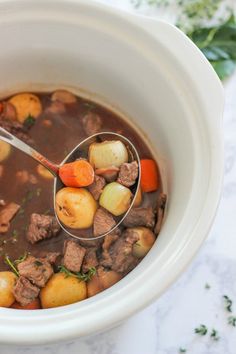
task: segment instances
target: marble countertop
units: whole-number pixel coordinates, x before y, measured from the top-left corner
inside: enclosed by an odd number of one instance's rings
[[[226,322],[230,314],[224,308],[222,295],[226,294],[234,301],[233,312],[236,316],[236,74],[225,83],[226,103],[224,118],[225,165],[225,176],[222,197],[216,218],[208,238],[189,268],[175,284],[157,301],[143,311],[131,318],[119,327],[103,334],[94,336],[87,339],[76,340],[72,342],[47,346],[33,347],[20,347],[0,346],[1,354],[94,354],[172,354],[179,353],[180,347],[187,350],[186,353],[197,354],[236,354],[236,327],[231,326]],[[214,327],[219,333],[220,338],[217,342],[208,335],[202,336],[194,334],[194,328],[201,324],[205,324],[211,331]],[[109,3],[128,10],[134,11],[128,0],[99,0],[104,3]],[[143,9],[144,14],[151,10]],[[208,283],[210,288],[205,288]]]

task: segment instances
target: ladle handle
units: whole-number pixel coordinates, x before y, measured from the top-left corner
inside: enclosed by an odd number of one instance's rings
[[[0,128],[0,140],[2,140],[8,143],[16,148],[20,150],[34,159],[42,165],[47,169],[55,176],[57,176],[57,175],[59,168],[56,164],[53,163],[38,152],[22,141],[1,127]]]

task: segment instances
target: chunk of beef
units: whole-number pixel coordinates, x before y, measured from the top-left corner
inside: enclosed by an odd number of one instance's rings
[[[95,173],[100,176],[104,177],[106,181],[110,183],[111,182],[115,181],[117,178],[119,170],[119,168],[115,166],[109,166],[111,167],[104,168],[100,168],[95,170]]]
[[[6,120],[15,121],[17,120],[17,116],[15,108],[10,102],[2,102],[1,104],[0,119]]]
[[[22,276],[20,276],[16,282],[13,289],[13,294],[17,302],[19,302],[21,306],[25,306],[29,304],[38,297],[40,290],[37,286],[33,285],[28,279]]]
[[[21,140],[30,145],[34,145],[34,141],[30,138],[28,134],[28,130],[20,123],[16,121],[0,119],[0,126],[8,131],[12,134],[16,136]]]
[[[73,272],[80,272],[82,263],[86,252],[86,249],[82,247],[75,241],[71,240],[66,240],[64,246],[64,256],[63,263],[65,267],[69,270]]]
[[[161,193],[158,198],[157,209],[157,221],[154,230],[154,231],[157,236],[160,232],[164,215],[166,203],[167,198],[166,194],[162,193]]]
[[[36,184],[37,184],[38,181],[36,177],[32,174],[31,174],[26,170],[19,170],[21,171],[17,171],[16,176],[16,180],[23,184],[27,183]]]
[[[132,208],[123,222],[123,225],[127,227],[144,226],[148,227],[153,228],[155,224],[155,215],[152,207],[140,207],[138,208]]]
[[[118,228],[111,233],[105,236],[104,239],[102,246],[103,251],[108,251],[111,245],[118,239],[121,234],[121,232]]]
[[[100,132],[101,130],[102,125],[102,121],[101,117],[97,114],[93,112],[88,112],[83,118],[82,122],[85,133],[89,136]]]
[[[96,253],[96,249],[94,248],[89,248],[91,249],[87,249],[86,252],[83,262],[82,266],[82,270],[84,273],[88,272],[91,267],[97,267],[98,265],[98,261]]]
[[[39,287],[44,287],[49,279],[52,275],[53,273],[53,269],[51,265],[46,259],[42,258],[37,258],[32,256],[28,256],[26,259],[18,264],[18,269],[20,276],[22,276],[26,278]]]
[[[135,183],[138,176],[138,165],[137,161],[134,161],[130,163],[124,163],[121,165],[117,181],[121,184],[127,187],[131,187]]]
[[[104,239],[102,246],[102,260],[101,264],[109,267],[112,263],[112,259],[109,251],[112,244],[118,239],[121,234],[120,230],[118,229],[117,229],[113,232],[105,236]]]
[[[106,184],[105,179],[101,176],[99,176],[95,174],[94,179],[94,181],[88,188],[90,192],[93,196],[95,200],[98,200],[101,194],[103,189]]]
[[[38,213],[33,213],[31,216],[30,224],[28,229],[27,236],[27,240],[33,244],[41,240],[53,237],[57,235],[60,229],[60,227],[55,217],[53,216],[37,214]]]
[[[13,202],[12,202],[8,204],[0,211],[0,233],[5,233],[9,230],[10,224],[10,222],[18,211],[20,207],[21,206]]]
[[[132,253],[133,249],[133,244],[139,239],[138,235],[134,232],[130,232],[124,231],[121,237],[120,237],[110,246],[109,251],[109,256],[111,257],[102,260],[101,264],[112,269],[113,270],[119,273],[128,273],[132,269],[138,264],[138,260],[134,257]]]
[[[59,256],[61,256],[61,253],[59,252],[51,252],[44,251],[40,252],[40,258],[42,258],[46,260],[48,262],[53,265],[54,264],[55,264]]]
[[[94,217],[93,230],[94,236],[98,236],[108,232],[116,225],[116,223],[113,217],[109,212],[102,208],[98,208],[96,212]]]

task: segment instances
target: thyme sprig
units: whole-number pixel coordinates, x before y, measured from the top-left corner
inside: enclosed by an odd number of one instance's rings
[[[12,261],[8,255],[5,255],[4,260],[4,261],[12,270],[14,274],[18,277],[19,277],[19,273],[14,263],[14,261]]]
[[[233,303],[231,299],[226,295],[223,295],[225,309],[229,312],[232,312],[232,307]]]
[[[195,333],[203,336],[207,334],[208,330],[206,326],[202,324],[200,326],[194,329],[194,331]]]
[[[234,326],[232,327],[236,327],[236,316],[229,316],[228,319],[228,324]]]
[[[210,336],[213,340],[217,341],[221,338],[220,337],[217,330],[213,329],[212,330]]]
[[[91,279],[96,273],[96,269],[95,267],[91,267],[86,273],[80,272],[72,272],[67,269],[64,265],[60,265],[58,268],[60,273],[64,273],[65,275],[65,277],[74,277],[80,280],[87,281],[91,280]]]

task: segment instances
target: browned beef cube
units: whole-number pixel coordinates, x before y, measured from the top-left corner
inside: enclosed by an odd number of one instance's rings
[[[141,207],[137,208],[132,208],[125,219],[123,223],[123,225],[127,227],[144,226],[151,228],[153,228],[155,224],[155,215],[152,207]]]
[[[108,252],[110,257],[106,257],[106,258],[102,260],[101,264],[106,267],[110,267],[111,269],[120,273],[128,273],[132,269],[138,264],[138,260],[134,257],[132,253],[133,249],[133,245],[138,239],[138,235],[134,232],[129,232],[125,231],[110,247]]]
[[[166,203],[167,198],[166,194],[162,193],[161,193],[158,198],[157,207],[157,221],[154,230],[154,231],[157,236],[160,232],[164,215]]]
[[[52,265],[56,263],[57,259],[61,254],[60,252],[47,252],[43,251],[45,252],[40,253],[40,258],[43,258],[51,264],[52,264]]]
[[[64,256],[63,263],[65,267],[69,270],[73,272],[80,272],[82,263],[86,252],[86,249],[82,247],[75,241],[71,240],[66,240],[64,246]]]
[[[19,263],[18,266],[18,270],[20,275],[26,278],[39,287],[44,287],[49,279],[52,275],[53,273],[53,269],[51,265],[46,259],[40,258],[36,258],[32,256],[28,256],[26,260]]]
[[[12,202],[8,204],[0,211],[0,233],[6,233],[8,230],[10,226],[10,222],[18,211],[20,207],[19,205],[13,202]]]
[[[102,208],[98,208],[96,212],[94,217],[93,230],[94,236],[98,236],[110,231],[116,224],[116,223],[113,217],[109,212]]]
[[[127,187],[131,187],[135,183],[138,176],[138,165],[137,161],[134,161],[130,163],[124,163],[121,165],[117,181],[121,184]]]
[[[3,119],[0,118],[0,126],[8,131],[12,134],[16,136],[21,140],[22,140],[28,144],[31,145],[35,144],[34,143],[34,141],[29,137],[27,129],[20,123],[16,121],[11,120]]]
[[[106,183],[104,178],[95,174],[94,181],[88,188],[90,192],[93,196],[95,200],[98,200]]]
[[[54,216],[44,215],[33,213],[31,216],[30,224],[28,229],[27,236],[28,241],[32,243],[33,244],[44,239],[50,238],[55,236],[59,233],[60,227],[55,217]]]
[[[101,117],[97,114],[93,112],[88,112],[83,118],[82,122],[83,124],[84,130],[88,136],[98,133],[101,131],[102,123],[102,121]]]
[[[40,289],[36,286],[31,283],[28,279],[22,276],[20,276],[16,282],[15,286],[14,284],[13,293],[15,298],[17,302],[19,302],[21,306],[25,306],[29,304],[38,297]]]
[[[91,248],[86,250],[86,253],[83,261],[82,270],[84,273],[89,271],[90,268],[95,267],[98,265],[98,261],[96,253],[96,249],[95,248]]]
[[[110,253],[110,249],[112,244],[120,237],[121,233],[119,229],[117,228],[112,233],[105,236],[104,239],[102,246],[102,263],[105,267],[106,266],[110,267],[112,263],[112,259]]]

